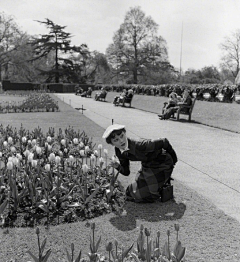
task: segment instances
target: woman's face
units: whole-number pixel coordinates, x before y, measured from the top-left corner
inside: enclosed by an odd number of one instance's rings
[[[127,145],[127,137],[125,132],[121,132],[118,136],[118,134],[115,135],[115,137],[111,139],[111,141],[112,145],[120,149],[125,149]]]

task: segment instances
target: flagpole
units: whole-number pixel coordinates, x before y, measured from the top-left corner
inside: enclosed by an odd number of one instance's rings
[[[181,42],[180,57],[180,81],[181,81],[182,67],[182,47],[183,33],[183,23],[182,21],[181,35]]]

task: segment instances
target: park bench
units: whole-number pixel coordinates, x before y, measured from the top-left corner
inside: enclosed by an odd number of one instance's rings
[[[120,106],[121,104],[124,108],[125,104],[128,104],[129,107],[131,107],[131,103],[133,98],[133,95],[131,98],[125,97],[122,102],[123,103],[119,103]]]
[[[195,104],[196,98],[193,98],[192,100],[192,104],[191,106],[183,105],[179,105],[179,107],[177,111],[176,110],[177,117],[177,121],[179,121],[180,117],[180,115],[186,115],[188,116],[188,120],[189,122],[191,121],[191,117],[193,109]],[[184,111],[183,112],[183,108],[187,108],[189,109],[188,112]]]
[[[99,96],[99,93],[96,93],[95,98],[96,101],[101,101],[105,102],[106,100],[107,92],[103,93],[102,92]]]

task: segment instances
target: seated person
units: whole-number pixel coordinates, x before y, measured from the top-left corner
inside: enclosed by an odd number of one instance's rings
[[[122,93],[119,95],[114,97],[113,105],[114,104],[115,105],[119,105],[120,102],[122,102],[124,98],[127,94],[127,90],[125,89],[123,89]]]
[[[174,88],[172,92],[169,94],[169,98],[167,103],[166,101],[164,104],[163,110],[162,108],[162,114],[164,114],[168,108],[169,109],[170,107],[174,107],[178,105],[177,104],[181,98],[179,97],[175,91],[176,91],[176,88]]]
[[[105,98],[107,93],[107,91],[103,88],[101,88],[101,91],[97,93],[96,92],[95,99],[97,101],[101,98]]]
[[[122,104],[123,107],[125,102],[127,103],[130,102],[133,97],[133,90],[131,89],[129,89],[125,96],[124,98],[123,96],[122,102],[120,99],[119,103],[123,103]]]
[[[173,107],[171,107],[164,111],[165,112],[161,115],[158,115],[161,120],[165,119],[169,119],[179,108],[180,104],[181,105],[191,106],[192,104],[192,99],[190,95],[189,96],[189,91],[186,89],[185,88],[183,95],[182,101],[178,102],[177,101],[177,105]],[[181,111],[187,113],[189,112],[189,108],[185,107],[183,107]]]
[[[83,93],[83,89],[81,87],[77,86],[76,85],[75,91],[76,89],[75,94],[77,95],[81,95]]]
[[[87,97],[91,97],[92,92],[92,88],[90,87],[89,86],[87,91],[86,94]]]

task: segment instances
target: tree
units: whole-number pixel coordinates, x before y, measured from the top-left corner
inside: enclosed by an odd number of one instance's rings
[[[59,83],[59,80],[62,79],[69,78],[70,75],[72,75],[73,65],[72,61],[70,61],[67,55],[73,55],[74,52],[82,56],[88,56],[89,53],[87,45],[83,44],[79,46],[71,46],[71,34],[64,31],[67,26],[61,26],[56,24],[52,21],[48,19],[45,21],[36,21],[45,25],[49,30],[49,34],[42,35],[38,38],[33,38],[30,42],[33,47],[35,52],[35,56],[32,61],[48,56],[50,53],[54,53],[55,61],[53,66],[50,70],[44,71],[40,71],[44,74],[48,76],[47,81],[52,81],[54,78],[56,83]]]
[[[117,79],[122,78],[127,79],[128,82],[138,83],[139,76],[147,77],[147,71],[153,71],[160,68],[162,63],[168,63],[169,65],[168,69],[172,69],[171,65],[168,62],[168,55],[166,41],[161,36],[157,36],[157,32],[158,26],[151,17],[147,17],[144,12],[141,11],[140,7],[130,8],[126,15],[123,23],[113,37],[113,43],[109,45],[106,52],[107,54],[107,58],[112,67]]]
[[[222,69],[226,69],[230,70],[234,78],[236,77],[239,71],[240,67],[240,28],[233,33],[232,32],[231,36],[225,37],[224,42],[220,44],[220,47],[223,52],[223,55],[221,59],[222,63],[221,64]]]
[[[0,13],[0,79],[1,81],[3,75],[7,80],[9,77],[9,66],[13,63],[12,60],[12,53],[18,49],[20,47],[22,39],[25,35],[18,27],[13,18],[10,16],[6,16],[4,12]]]

